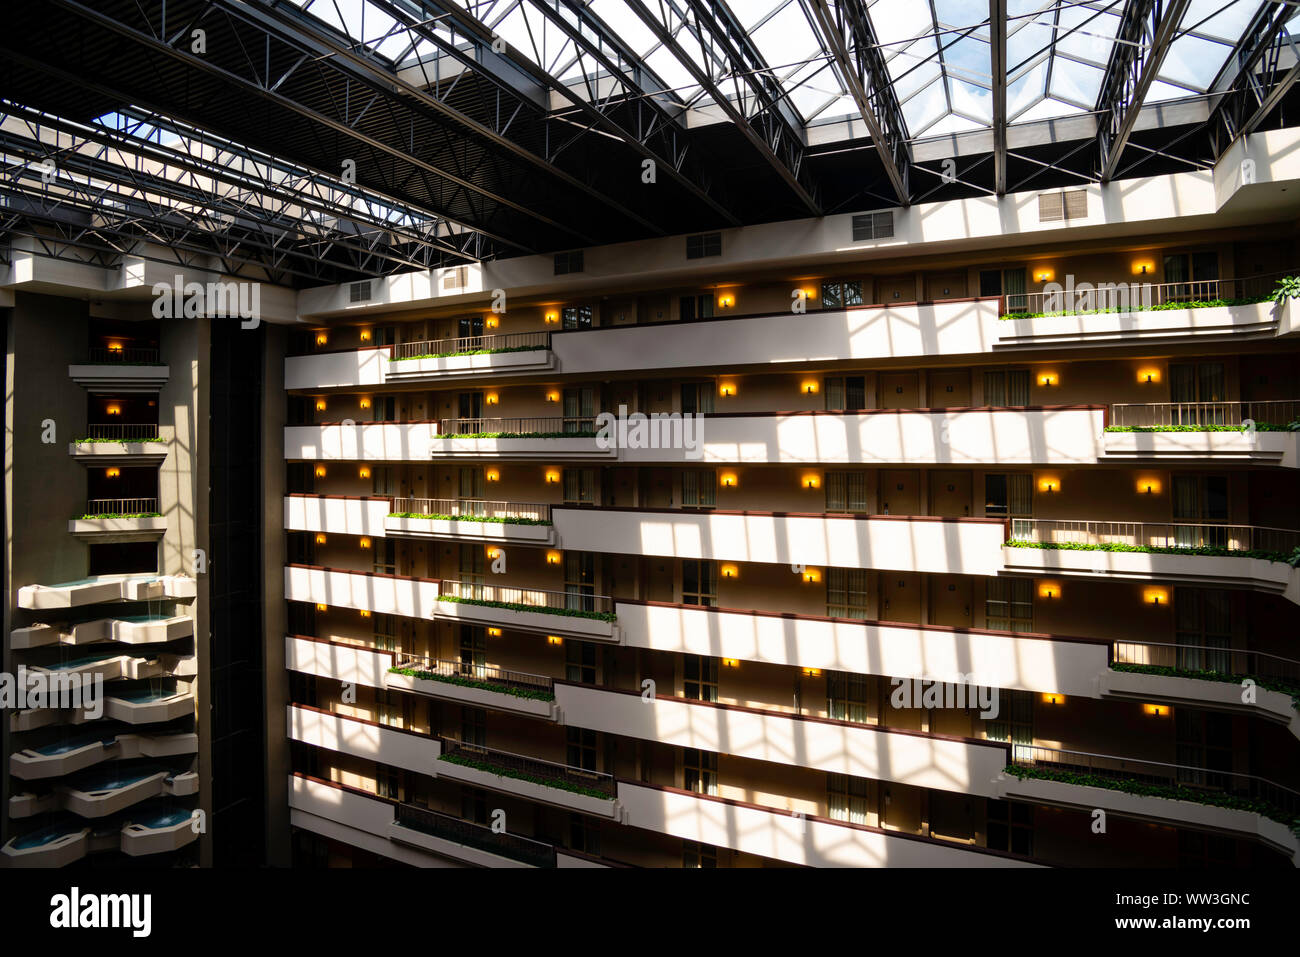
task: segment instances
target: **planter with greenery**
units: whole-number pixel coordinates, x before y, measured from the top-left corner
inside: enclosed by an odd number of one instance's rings
[[[73,444],[112,443],[128,444],[135,443],[165,443],[167,439],[160,437],[154,437],[114,438],[85,437],[73,439]]]
[[[554,524],[549,520],[514,517],[481,516],[470,514],[463,514],[455,515],[438,513],[392,512],[386,517],[443,521],[460,521],[505,524],[512,524],[536,526],[549,526]]]
[[[1127,314],[1135,312],[1162,311],[1216,307],[1251,305],[1275,300],[1275,295],[1255,298],[1196,300],[1179,302],[1168,302],[1147,306],[1135,306],[1128,308],[1106,308],[1086,310],[1046,312],[1012,312],[999,317],[1003,320],[1014,320],[1109,314]]]
[[[545,350],[550,347],[543,344],[485,349],[466,350],[436,353],[429,353],[391,358],[389,362],[399,362],[413,360],[446,358],[450,357],[495,354]]]
[[[1009,539],[1004,543],[1006,547],[1027,548],[1047,550],[1126,552],[1216,557],[1235,557],[1252,558],[1294,565],[1300,560],[1300,548],[1288,556],[1282,553],[1255,549],[1249,550],[1234,550],[1218,546],[1150,546],[1119,543],[1041,542],[1013,539]]]
[[[559,608],[521,603],[457,597],[458,596],[439,595],[437,600],[523,612],[533,612],[567,617],[582,618],[613,623],[617,620],[614,612],[600,612],[563,608]]]
[[[445,675],[413,668],[391,667],[388,672],[422,680],[437,681],[459,686],[508,695],[526,699],[551,702],[555,700],[554,692],[535,689],[523,688],[505,684],[499,684],[457,675]]]
[[[1239,675],[1211,670],[1183,669],[1165,666],[1124,663],[1112,663],[1111,669],[1118,672],[1144,674],[1167,677],[1184,678],[1240,685],[1242,681],[1248,679],[1261,688],[1292,696],[1292,707],[1300,711],[1300,685],[1296,685],[1249,675]]]
[[[552,779],[530,774],[525,772],[498,766],[485,761],[477,760],[460,755],[445,754],[439,756],[438,760],[500,776],[538,785],[562,790],[602,800],[613,800],[613,795],[598,789],[562,779]]]
[[[87,514],[80,516],[78,520],[117,519],[142,518],[153,518],[162,517],[162,513],[158,512],[138,512],[136,513],[109,513]]]
[[[587,438],[595,437],[598,433],[593,430],[567,432],[490,432],[468,433],[444,433],[434,436],[439,439],[516,439]]]
[[[1267,801],[1188,787],[1184,785],[1153,783],[1086,772],[1068,771],[1043,767],[1029,767],[1011,764],[1003,771],[1020,779],[1037,779],[1117,791],[1134,795],[1169,799],[1257,813],[1287,826],[1300,837],[1300,816],[1290,814]]]
[[[1122,426],[1107,426],[1104,431],[1110,433],[1137,433],[1180,432],[1245,432],[1250,430],[1244,425],[1198,424],[1182,425]],[[1262,423],[1255,423],[1254,432],[1293,432],[1300,431],[1300,420],[1295,420],[1286,424]]]

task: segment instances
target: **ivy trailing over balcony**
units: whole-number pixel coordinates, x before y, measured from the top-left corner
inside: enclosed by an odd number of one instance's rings
[[[391,358],[389,362],[400,362],[413,360],[446,358],[450,357],[495,354],[545,350],[550,347],[543,344],[484,349],[467,350],[436,353],[429,353]]]
[[[437,681],[463,687],[504,694],[526,699],[550,702],[555,700],[554,692],[535,689],[522,688],[504,684],[498,684],[457,675],[445,675],[413,668],[391,667],[388,672],[422,680]]]
[[[500,776],[555,789],[565,790],[574,793],[602,800],[612,800],[612,795],[598,789],[562,779],[546,778],[459,755],[439,755],[438,760]]]
[[[1256,549],[1248,550],[1234,550],[1219,546],[1151,546],[1122,543],[1038,542],[1014,539],[1009,539],[1004,544],[1008,547],[1049,550],[1093,551],[1163,554],[1215,557],[1244,557],[1288,564],[1294,567],[1300,567],[1300,548],[1291,554]]]
[[[1003,771],[1020,779],[1034,779],[1052,781],[1074,785],[1112,790],[1139,796],[1162,798],[1257,813],[1287,826],[1300,838],[1300,816],[1293,815],[1264,800],[1199,789],[1177,784],[1160,784],[1085,772],[1068,771],[1042,767],[1032,767],[1010,764]]]
[[[537,526],[549,526],[553,524],[551,520],[514,517],[480,516],[469,514],[460,514],[456,515],[439,513],[400,512],[390,512],[387,517],[394,518],[417,519],[443,521],[459,521],[501,524],[511,524]]]
[[[1240,685],[1242,681],[1248,679],[1254,682],[1260,688],[1290,695],[1293,708],[1300,710],[1300,686],[1249,675],[1239,675],[1211,670],[1185,669],[1163,666],[1126,663],[1115,663],[1110,666],[1113,671],[1192,679]]]
[[[1012,320],[1067,317],[1074,316],[1159,311],[1250,305],[1274,301],[1274,295],[1261,297],[1201,300],[1162,303],[1149,306],[1136,306],[1122,309],[1117,307],[1087,310],[1046,312],[1015,312],[999,316],[1003,320]]]
[[[534,612],[555,615],[563,617],[582,618],[613,623],[617,620],[615,612],[601,612],[564,608],[559,608],[521,603],[468,598],[446,595],[439,595],[437,600],[523,612]]]

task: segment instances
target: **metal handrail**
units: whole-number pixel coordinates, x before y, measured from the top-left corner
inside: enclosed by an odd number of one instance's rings
[[[90,347],[87,352],[87,362],[93,364],[117,362],[135,364],[161,364],[160,351],[158,347],[132,347],[128,348]]]
[[[1300,814],[1300,792],[1256,775],[1141,759],[1027,745],[1013,745],[1011,763],[1022,766],[1048,766],[1071,771],[1084,771],[1102,776],[1180,786],[1215,793],[1221,793],[1263,801],[1287,815]]]
[[[614,609],[613,599],[605,595],[497,585],[484,583],[441,580],[439,587],[439,597],[455,598],[563,610],[605,613],[612,613]]]
[[[414,669],[445,677],[458,677],[516,688],[551,692],[554,687],[554,679],[546,676],[503,669],[495,666],[453,659],[442,659],[404,653],[396,653],[394,667]]]
[[[99,439],[117,439],[125,441],[136,440],[154,439],[159,437],[159,426],[155,423],[92,423],[87,426],[87,437]]]
[[[1300,531],[1260,526],[1205,523],[1200,524],[1086,521],[1012,518],[1010,535],[1013,540],[1045,543],[1102,544],[1126,544],[1145,547],[1170,548],[1221,548],[1231,551],[1264,551],[1287,555],[1300,545]]]
[[[1125,313],[1168,304],[1198,302],[1220,299],[1263,299],[1271,296],[1279,278],[1295,274],[1296,270],[1229,279],[1193,280],[1157,284],[1145,282],[1080,282],[1072,288],[1049,292],[1007,294],[1005,298],[1005,314],[1042,313],[1051,316],[1103,311]]]
[[[495,832],[491,828],[408,803],[397,803],[395,811],[396,823],[448,841],[543,868],[556,867],[556,851],[553,845],[506,832]]]
[[[392,513],[409,513],[423,515],[449,515],[467,517],[518,519],[550,522],[550,504],[528,503],[466,499],[439,499],[406,497],[392,499],[390,507]]]
[[[128,515],[146,513],[156,513],[158,509],[158,502],[156,498],[100,498],[87,500],[86,510],[85,514],[96,515],[102,514],[113,515]]]
[[[1253,676],[1300,682],[1300,661],[1269,653],[1240,649],[1176,643],[1142,642],[1116,640],[1112,643],[1113,663],[1118,664],[1163,667],[1187,671],[1211,671],[1229,675]]]
[[[1260,424],[1284,425],[1300,418],[1300,400],[1251,400],[1245,401],[1142,403],[1123,403],[1110,405],[1110,426],[1134,427],[1174,425],[1242,425],[1248,420]]]
[[[461,417],[438,419],[435,436],[456,435],[472,435],[484,433],[499,433],[525,435],[595,432],[595,416],[576,416],[572,417],[518,417],[510,418],[488,417]]]
[[[550,349],[550,332],[527,332],[523,333],[497,334],[415,341],[388,345],[391,350],[390,361],[397,361],[424,355],[439,355],[471,353],[484,351],[514,349]]]
[[[610,774],[583,769],[448,738],[442,738],[443,756],[454,756],[465,757],[506,770],[514,771],[545,780],[573,784],[599,791],[611,798],[616,796],[615,780]]]

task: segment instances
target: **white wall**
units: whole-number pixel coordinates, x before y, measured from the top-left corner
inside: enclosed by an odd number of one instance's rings
[[[293,495],[284,497],[284,527],[289,530],[372,536],[385,536],[385,519],[391,509],[391,501]]]
[[[334,571],[298,566],[286,566],[284,570],[285,599],[290,600],[324,604],[337,607],[368,610],[372,612],[429,619],[437,612],[438,583],[434,581],[368,575],[357,572]]]

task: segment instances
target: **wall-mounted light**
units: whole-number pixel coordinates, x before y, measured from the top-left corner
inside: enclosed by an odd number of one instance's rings
[[[816,394],[819,389],[819,383],[814,380],[806,381],[801,384],[801,391],[805,394]]]
[[[361,618],[367,618],[371,617],[371,612],[365,609],[361,609],[359,614]]]
[[[108,351],[112,353],[122,353],[124,349],[122,342],[108,342],[107,347]]]
[[[362,537],[359,541],[359,548],[367,550],[371,548],[371,539],[367,537]]]
[[[487,635],[490,637],[501,637],[503,631],[499,628],[493,627],[489,627],[487,630]]]
[[[120,469],[116,467],[110,467],[105,470],[105,474],[107,478],[116,478],[120,477]]]
[[[316,610],[320,612],[326,611],[328,606],[322,603],[318,603],[316,606]]]
[[[492,546],[488,546],[485,551],[488,558],[494,560],[501,556],[501,551],[499,548]]]
[[[722,576],[725,578],[734,578],[738,577],[738,570],[737,566],[728,564],[721,567]]]
[[[1133,261],[1132,266],[1132,271],[1134,275],[1146,275],[1153,274],[1155,270],[1155,266],[1153,261],[1144,259],[1138,259]]]
[[[496,329],[498,326],[498,319],[494,317],[488,317],[485,322],[486,328],[491,329]]]
[[[546,560],[548,565],[556,565],[560,564],[561,556],[559,552],[553,551],[547,552]]]
[[[358,471],[359,478],[363,479],[367,479],[371,478],[371,469],[367,466],[361,466]]]
[[[545,474],[545,480],[547,484],[557,484],[560,480],[560,472],[553,470],[548,470]]]
[[[1143,709],[1144,713],[1151,716],[1164,717],[1169,716],[1171,709],[1166,705],[1148,703],[1143,705]]]
[[[488,482],[495,482],[499,481],[499,472],[495,469],[489,469],[485,471],[485,480]]]
[[[812,568],[806,568],[802,574],[802,580],[806,583],[815,583],[820,581],[821,575],[820,569]]]
[[[1055,600],[1059,599],[1061,593],[1059,583],[1044,581],[1039,584],[1038,589],[1038,596],[1047,600]]]
[[[729,398],[734,397],[736,390],[734,383],[724,383],[719,386],[719,392],[721,396]]]
[[[725,473],[720,476],[720,482],[723,487],[728,488],[734,488],[738,485],[737,476],[733,473]]]
[[[1039,491],[1049,494],[1053,494],[1059,491],[1059,487],[1060,483],[1058,478],[1053,476],[1046,476],[1039,479],[1038,486]]]
[[[1059,376],[1053,372],[1041,373],[1037,376],[1038,385],[1042,387],[1053,387],[1059,385]]]
[[[1034,271],[1034,277],[1037,282],[1044,283],[1052,281],[1054,278],[1054,271],[1049,268],[1042,268]]]
[[[315,477],[320,478],[325,477],[326,473],[326,466],[317,464],[315,467],[314,472]]]
[[[315,405],[316,411],[325,411],[327,407],[326,399],[321,398],[316,400]]]
[[[364,343],[370,342],[372,338],[371,331],[368,329],[361,329],[359,335],[360,341]]]
[[[734,307],[734,296],[730,294],[723,294],[718,296],[718,303],[719,307],[724,309]]]
[[[485,395],[485,402],[489,405],[496,405],[499,401],[499,397],[497,393],[493,392],[490,392]]]
[[[321,545],[326,544],[327,540],[327,536],[322,533],[318,533],[315,538],[316,544]]]
[[[361,397],[359,400],[359,407],[363,410],[367,410],[371,408],[371,399],[367,397]]]
[[[722,663],[724,667],[735,668],[739,666],[739,660],[732,658],[723,658]]]
[[[557,312],[553,311],[547,311],[544,316],[544,322],[548,324],[553,324],[559,322],[559,316]]]
[[[1150,477],[1139,477],[1136,484],[1137,490],[1140,494],[1156,495],[1161,493],[1162,485],[1160,478]]]
[[[324,332],[318,332],[315,339],[317,345],[322,346],[328,343],[328,334]]]
[[[1167,590],[1160,588],[1146,588],[1143,593],[1143,599],[1145,603],[1157,606],[1168,605],[1169,598]]]
[[[548,635],[547,640],[548,644],[557,646],[563,644],[563,639],[559,636],[552,635]]]
[[[558,403],[560,400],[560,392],[553,390],[549,390],[545,396],[545,401],[549,403]]]
[[[812,490],[817,489],[820,485],[820,476],[816,474],[805,474],[801,479],[801,484],[804,489]]]
[[[1161,382],[1161,370],[1157,368],[1143,368],[1138,370],[1137,375],[1138,382],[1144,384],[1155,384]]]
[[[121,414],[120,406],[116,405],[109,405],[106,409],[106,414],[113,416],[117,416]]]

